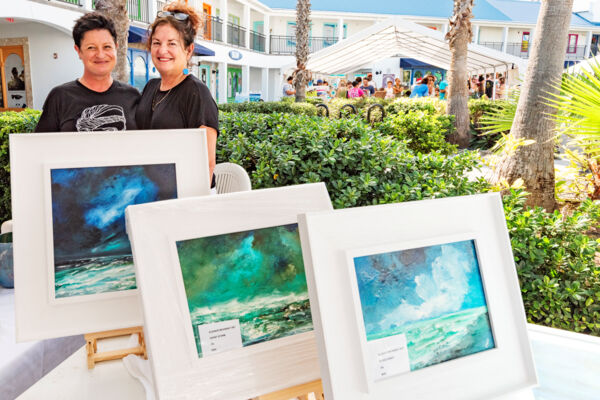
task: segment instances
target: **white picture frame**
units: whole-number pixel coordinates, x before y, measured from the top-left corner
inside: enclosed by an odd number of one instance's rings
[[[526,321],[500,195],[488,194],[393,204],[306,214],[299,217],[299,223],[320,360],[325,397],[329,399],[352,400],[441,399],[496,399],[526,390],[538,384],[526,328]],[[374,362],[368,348],[356,274],[355,257],[422,248],[468,240],[473,243],[482,283],[494,346],[488,349],[412,370],[399,357],[396,371],[382,378],[374,368],[382,365]]]
[[[200,356],[194,338],[194,330],[176,244],[185,241],[296,224],[298,214],[311,211],[331,210],[332,206],[324,183],[258,190],[190,199],[173,200],[128,207],[126,211],[127,226],[133,250],[145,319],[145,333],[149,359],[152,368],[156,393],[160,399],[175,399],[234,400],[247,399],[318,379],[320,375],[314,331],[304,332],[214,354]],[[298,257],[302,257],[298,236]]]
[[[210,191],[206,134],[204,129],[185,130],[16,134],[10,136],[11,182],[15,277],[16,335],[18,341],[36,340],[129,327],[144,324],[137,289],[117,290],[105,293],[88,293],[84,295],[55,296],[55,265],[54,250],[56,245],[54,236],[51,182],[51,171],[60,170],[122,168],[163,165],[171,172],[175,169],[177,198],[208,195]]]

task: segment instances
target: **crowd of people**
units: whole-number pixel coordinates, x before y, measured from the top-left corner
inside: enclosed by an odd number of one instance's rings
[[[506,83],[506,76],[498,72],[494,78],[494,74],[478,75],[473,75],[467,82],[470,98],[484,98],[484,96],[489,99],[504,99],[508,95]]]

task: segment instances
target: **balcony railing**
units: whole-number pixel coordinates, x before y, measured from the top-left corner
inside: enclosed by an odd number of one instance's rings
[[[531,46],[530,44],[524,44],[520,42],[506,43],[506,53],[523,58],[529,58]],[[580,60],[585,58],[587,46],[570,46],[566,48],[565,55],[565,60],[567,61]],[[482,42],[478,44],[500,51],[502,51],[502,42]],[[594,51],[592,47],[592,55]]]
[[[82,5],[80,0],[57,0],[57,1],[70,4],[81,6]]]
[[[255,51],[261,52],[265,52],[266,37],[265,35],[255,31],[250,31],[250,39],[251,49]]]
[[[127,0],[126,4],[129,18],[132,20],[141,22],[150,23],[148,1],[154,1],[152,0]],[[95,0],[92,0],[92,8],[96,10],[96,4]],[[71,3],[73,2],[70,0],[58,0]],[[73,0],[78,2],[81,0]],[[154,16],[151,17],[154,19]]]
[[[296,49],[296,36],[289,36],[271,35],[270,40],[270,54],[290,55],[295,53]],[[335,44],[338,40],[336,38],[328,37],[311,37],[309,40],[309,51],[312,53]]]
[[[223,41],[223,22],[220,18],[215,16],[211,16],[207,14],[203,14],[204,21],[203,32],[200,36],[205,40],[216,42],[216,41],[221,42]]]
[[[231,22],[227,22],[227,43],[233,46],[241,47],[245,47],[246,45],[245,35],[246,29],[239,25],[235,24]]]

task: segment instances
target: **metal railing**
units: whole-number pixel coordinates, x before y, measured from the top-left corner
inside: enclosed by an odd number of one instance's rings
[[[271,35],[270,40],[270,54],[289,55],[294,54],[296,50],[296,37],[294,36]],[[327,37],[311,37],[309,40],[309,51],[312,53],[335,44],[337,42],[337,38]]]
[[[136,21],[148,23],[150,22],[149,13],[148,0],[127,0],[127,7],[129,18]],[[154,16],[151,17],[154,18]]]
[[[506,53],[523,58],[529,58],[530,54],[530,48],[531,44],[525,44],[518,42],[506,43]],[[587,46],[567,46],[565,53],[565,61],[581,60],[585,58]],[[500,51],[502,51],[502,42],[481,42],[480,45]],[[592,47],[592,53],[595,51]]]
[[[250,48],[255,51],[261,52],[265,53],[266,37],[264,34],[251,30],[250,33]]]
[[[502,47],[503,43],[501,42],[481,42],[477,44],[499,51],[502,51]]]
[[[584,46],[568,46],[566,52],[566,56],[565,60],[569,61],[576,60],[581,60],[585,58],[587,50],[587,45],[582,45]]]
[[[61,2],[75,5],[79,6],[83,6],[82,5],[80,0],[58,0],[56,1]]]
[[[246,47],[246,41],[245,37],[246,29],[239,25],[233,23],[228,21],[227,26],[227,43],[233,46],[242,47]]]
[[[207,14],[204,14],[204,23],[203,32],[201,36],[204,40],[212,41],[215,42],[215,41],[222,42],[223,40],[223,22],[220,18],[215,16],[211,16]]]

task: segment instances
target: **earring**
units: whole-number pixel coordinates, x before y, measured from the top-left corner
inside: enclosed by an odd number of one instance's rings
[[[186,68],[183,70],[183,74],[185,75],[189,74],[189,72],[188,68]]]

